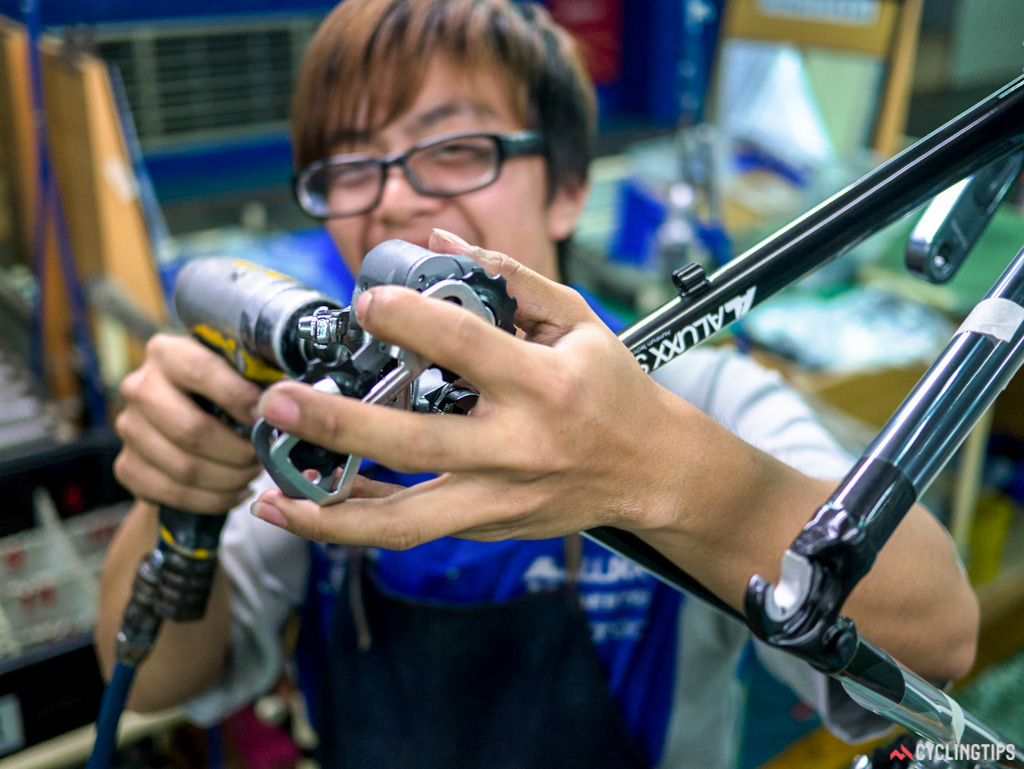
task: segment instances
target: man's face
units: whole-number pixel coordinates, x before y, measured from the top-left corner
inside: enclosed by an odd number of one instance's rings
[[[445,199],[417,194],[399,167],[390,167],[378,207],[363,215],[326,220],[326,227],[353,275],[357,274],[366,252],[387,239],[399,238],[425,247],[432,228],[441,228],[464,238],[469,243],[507,254],[551,279],[559,279],[554,242],[571,234],[584,199],[585,190],[560,191],[549,205],[547,200],[545,159],[539,155],[510,158],[505,161],[495,182],[481,189]],[[502,86],[495,77],[482,75],[473,79],[474,88],[443,60],[435,59],[427,72],[422,89],[411,108],[361,145],[334,148],[334,152],[357,152],[380,156],[403,151],[433,137],[451,133],[472,132],[510,133],[528,128],[517,119]]]

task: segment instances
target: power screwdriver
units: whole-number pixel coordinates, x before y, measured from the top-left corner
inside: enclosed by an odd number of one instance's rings
[[[419,355],[379,342],[361,328],[350,308],[279,273],[238,260],[213,258],[190,261],[179,273],[173,300],[179,319],[194,337],[223,356],[242,376],[264,386],[286,377],[308,382],[318,389],[374,402],[426,411],[465,411],[473,401],[471,387],[446,370],[429,385],[416,381],[432,364]],[[217,563],[216,549],[226,515],[207,515],[161,506],[157,546],[141,561],[118,639],[117,661],[135,667],[147,656],[163,619],[185,622],[199,620],[204,615]],[[367,253],[357,279],[353,300],[363,291],[382,283],[403,285],[454,303],[511,333],[516,302],[507,295],[504,278],[490,276],[468,257],[438,254],[402,241],[391,239]],[[303,442],[260,421],[251,432],[254,448],[268,471],[285,493],[325,504],[345,500],[362,460]],[[227,421],[233,421],[211,402],[203,406]]]
[[[301,350],[305,349],[298,335],[299,319],[318,310],[341,309],[340,303],[320,293],[300,285],[285,276],[244,262],[226,259],[201,259],[188,263],[180,273],[174,293],[175,309],[191,335],[224,357],[243,377],[265,386],[285,376],[299,376],[308,364]],[[197,621],[204,616],[217,563],[216,551],[226,515],[206,515],[161,505],[159,512],[159,534],[156,546],[140,563],[118,640],[117,660],[136,667],[149,653],[163,618],[180,622]],[[244,433],[249,431],[207,400],[197,397],[199,404]]]

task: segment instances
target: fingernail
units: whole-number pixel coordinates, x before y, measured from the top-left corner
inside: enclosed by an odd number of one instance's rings
[[[260,414],[269,421],[280,427],[288,427],[297,423],[300,415],[299,404],[289,396],[273,391],[269,391],[262,396],[258,406]]]
[[[436,234],[443,240],[454,245],[469,249],[474,248],[462,238],[446,230],[438,228],[433,228],[433,232]]]
[[[373,293],[369,291],[363,291],[357,298],[354,305],[357,320],[362,323],[368,311],[373,298]]]
[[[261,418],[261,414],[258,405],[254,405],[250,411],[250,415],[253,423],[257,422]]]
[[[264,521],[276,526],[283,528],[287,528],[288,522],[281,510],[271,504],[257,500],[250,508],[252,515]]]

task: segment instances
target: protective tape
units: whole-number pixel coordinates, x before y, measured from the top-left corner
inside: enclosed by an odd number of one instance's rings
[[[955,333],[973,332],[987,335],[994,338],[998,341],[1009,343],[1014,336],[1024,320],[1024,308],[1012,301],[1004,298],[990,298],[982,301],[974,308]]]
[[[964,733],[966,724],[965,720],[964,711],[958,703],[943,692],[943,696],[946,698],[951,714],[953,731],[955,744],[960,744]]]

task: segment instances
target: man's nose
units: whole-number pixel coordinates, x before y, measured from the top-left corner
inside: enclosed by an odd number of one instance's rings
[[[435,209],[440,204],[440,198],[424,195],[418,192],[409,181],[403,169],[397,164],[387,169],[378,210],[379,214],[390,223],[400,223],[422,213],[427,213]]]

